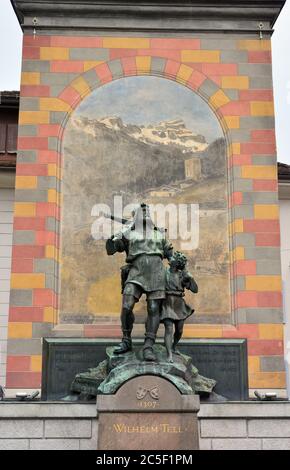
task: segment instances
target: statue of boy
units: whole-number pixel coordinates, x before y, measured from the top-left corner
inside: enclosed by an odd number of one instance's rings
[[[107,254],[112,255],[118,252],[125,252],[127,256],[126,261],[129,265],[129,269],[126,269],[122,299],[121,323],[123,336],[121,343],[113,350],[117,354],[127,353],[125,352],[132,350],[132,342],[131,335],[135,318],[133,312],[134,304],[138,302],[142,295],[146,293],[147,303],[147,311],[148,315],[145,326],[146,327],[145,338],[143,353],[144,360],[151,361],[155,361],[156,359],[153,349],[160,320],[161,307],[162,302],[165,298],[165,268],[162,261],[165,258],[170,259],[172,255],[173,251],[172,245],[166,240],[164,232],[155,226],[150,216],[149,207],[145,204],[141,204],[134,212],[133,220],[124,227],[122,231],[108,239],[106,245]]]
[[[165,333],[164,340],[167,352],[169,362],[173,362],[172,351],[177,353],[176,347],[182,336],[183,332],[184,322],[195,311],[190,306],[186,304],[183,297],[185,288],[192,291],[194,293],[198,293],[198,287],[193,277],[186,269],[187,257],[180,252],[175,251],[169,262],[170,267],[166,269],[166,299],[163,301],[160,320],[165,325]],[[173,336],[173,324],[175,327],[175,331]]]

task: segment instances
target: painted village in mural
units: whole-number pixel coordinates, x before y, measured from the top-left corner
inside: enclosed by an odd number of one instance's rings
[[[63,149],[63,190],[62,251],[60,323],[94,323],[119,317],[121,303],[120,280],[120,267],[126,263],[124,254],[108,257],[105,250],[105,241],[92,239],[91,230],[96,217],[91,215],[94,204],[106,204],[113,210],[114,197],[121,196],[124,204],[145,202],[149,204],[199,204],[199,236],[197,248],[184,251],[188,259],[188,268],[196,277],[199,287],[199,294],[195,296],[189,295],[186,301],[195,307],[196,313],[188,319],[189,323],[230,323],[229,251],[226,144],[219,121],[207,104],[196,94],[182,85],[159,77],[128,77],[116,81],[97,89],[88,96],[74,112],[65,130]],[[146,306],[144,299],[135,306],[136,322],[143,322]],[[180,240],[172,240],[175,249],[181,249]]]

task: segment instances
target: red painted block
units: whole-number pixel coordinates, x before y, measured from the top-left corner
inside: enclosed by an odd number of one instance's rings
[[[136,55],[141,56],[146,56],[159,57],[169,59],[180,62],[181,56],[181,52],[178,50],[155,49],[139,49],[136,54]]]
[[[178,72],[180,67],[180,63],[170,60],[168,60],[165,67],[165,73],[173,77],[176,77],[177,72]]]
[[[276,192],[278,188],[278,181],[276,180],[254,180],[253,183],[253,190],[256,191],[271,191]]]
[[[264,356],[271,355],[283,355],[283,341],[279,340],[259,340],[249,339],[248,342],[248,353],[250,356],[255,355],[260,355]]]
[[[258,325],[252,324],[238,324],[236,328],[234,327],[223,327],[223,334],[222,336],[226,338],[240,338],[255,339],[259,337],[259,330]]]
[[[84,65],[83,61],[71,61],[67,60],[67,61],[62,60],[56,61],[51,61],[50,66],[50,71],[54,73],[83,73],[84,69]]]
[[[46,97],[50,96],[50,87],[46,85],[32,85],[34,86],[28,85],[22,85],[21,88],[21,96],[26,97]]]
[[[122,49],[112,48],[114,49],[110,49],[110,59],[112,60],[121,58],[126,57],[135,57],[137,54],[137,49]],[[149,53],[146,55],[150,55]]]
[[[43,320],[43,308],[37,307],[10,307],[9,314],[9,321],[12,322],[42,322]]]
[[[270,308],[275,307],[282,307],[282,293],[280,292],[257,292],[257,306],[260,307]]]
[[[243,203],[243,193],[241,192],[234,192],[232,195],[231,202],[232,200],[232,205],[239,205]]]
[[[93,36],[94,37],[82,37],[78,36],[74,37],[70,36],[52,36],[51,39],[51,46],[56,47],[62,47],[83,48],[87,47],[92,48],[98,48],[102,47],[102,38]]]
[[[7,359],[7,370],[11,372],[14,371],[29,371],[30,365],[30,356],[8,356]]]
[[[36,216],[39,217],[51,217],[55,216],[56,212],[56,205],[55,203],[43,202],[38,202],[36,205]]]
[[[106,83],[112,81],[112,74],[107,64],[105,63],[98,65],[95,69],[97,75],[102,83]]]
[[[187,61],[186,65],[194,69],[195,70],[200,71],[198,72],[202,73],[202,64],[200,63],[194,63],[190,62],[189,64]],[[205,78],[207,78],[206,76]],[[204,77],[204,74],[203,75]]]
[[[29,217],[15,217],[14,220],[14,230],[44,230],[45,228],[45,219],[43,218]]]
[[[259,155],[259,154],[264,155],[272,155],[276,153],[276,144],[272,143],[250,142],[248,143],[241,143],[241,153],[247,153]]]
[[[72,107],[74,107],[74,105],[80,101],[81,97],[79,93],[72,87],[68,86],[58,97],[67,103]]]
[[[26,258],[13,258],[12,261],[12,265],[11,267],[12,273],[32,273],[33,271],[33,260],[31,257],[30,259]]]
[[[42,124],[38,126],[38,135],[41,137],[57,137],[62,129],[62,128],[60,125],[56,124]]]
[[[150,41],[150,45],[152,49],[166,49],[170,50],[175,49],[186,49],[193,50],[200,49],[200,40],[198,39],[168,38],[152,38]]]
[[[234,263],[234,268],[235,274],[239,276],[244,275],[255,275],[256,273],[256,261],[254,260],[239,260]]]
[[[125,76],[136,75],[136,64],[135,57],[122,57],[121,60],[122,66],[124,73]]]
[[[29,389],[34,388],[40,388],[41,386],[41,373],[39,372],[32,372],[29,371],[25,372],[9,372],[7,373],[6,382],[6,387],[9,388],[18,388],[22,389],[25,388]]]
[[[206,79],[206,76],[201,73],[201,72],[197,70],[193,70],[193,72],[189,79],[188,78],[187,85],[190,86],[192,89],[196,90],[199,88]]]
[[[273,101],[273,91],[271,90],[240,90],[239,95],[240,100],[243,101]]]
[[[258,233],[255,238],[256,240],[256,246],[269,246],[276,247],[280,246],[280,234],[278,233]]]
[[[17,166],[17,175],[30,176],[46,176],[47,174],[47,166],[48,165],[32,163],[34,164],[26,163],[18,163]]]
[[[252,159],[251,155],[233,155],[232,158],[232,164],[235,166],[251,165],[252,163]]]
[[[237,75],[238,71],[238,67],[237,64],[202,64],[202,72],[210,76],[221,76],[223,75],[228,76]]]
[[[257,297],[257,293],[252,291],[241,291],[236,293],[236,302],[237,308],[256,307],[258,306]]]
[[[39,231],[37,232],[36,233],[36,240],[35,244],[38,246],[40,245],[41,246],[51,245],[58,246],[58,238],[56,233],[55,232],[43,231]]]
[[[22,150],[32,150],[36,149],[42,150],[47,149],[48,145],[48,140],[47,138],[39,137],[18,137],[18,148]]]
[[[45,254],[45,250],[44,247],[40,246],[20,245],[14,245],[12,248],[12,254],[13,258],[26,258],[24,259],[33,258],[43,258]]]
[[[37,307],[41,307],[52,306],[53,304],[53,300],[54,292],[50,289],[34,289],[33,292],[33,305]]]
[[[39,60],[40,58],[40,48],[38,47],[34,47],[24,46],[23,49],[23,59],[35,60]]]
[[[272,130],[253,130],[251,133],[251,140],[257,142],[268,142],[275,143],[275,132],[272,128]]]
[[[37,160],[39,164],[53,163],[57,163],[58,162],[59,156],[58,152],[50,150],[41,150],[43,151],[39,151],[37,156]],[[40,165],[43,166],[45,165]]]
[[[35,37],[32,35],[24,35],[23,38],[23,46],[30,46],[35,47],[46,46],[50,46],[51,37],[49,36],[36,35]]]
[[[270,51],[249,51],[248,54],[248,62],[251,63],[271,63],[272,60]]]
[[[280,233],[280,228],[279,221],[277,220],[250,220],[245,219],[243,223],[244,228],[244,232],[254,232],[258,233],[259,232]]]
[[[250,115],[251,111],[250,110],[250,103],[249,103],[242,101],[232,101],[228,103],[219,108],[219,111],[221,111],[223,115],[228,116],[243,116]],[[242,152],[245,153],[249,153],[247,152]]]

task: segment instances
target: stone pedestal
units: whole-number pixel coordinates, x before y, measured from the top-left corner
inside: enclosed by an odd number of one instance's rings
[[[166,379],[156,376],[145,375],[131,379],[118,389],[117,393],[113,395],[97,395],[97,410],[99,418],[98,450],[195,450],[199,449],[197,413],[199,409],[199,397],[195,395],[182,395],[176,387]]]

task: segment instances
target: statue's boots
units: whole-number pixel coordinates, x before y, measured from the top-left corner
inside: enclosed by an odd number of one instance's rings
[[[127,352],[132,351],[132,341],[131,337],[125,336],[123,336],[122,340],[119,344],[119,345],[114,348],[114,354],[123,354]]]
[[[151,337],[151,335],[146,334],[146,338],[143,349],[143,357],[144,361],[148,361],[153,362],[157,360],[156,356],[154,352],[153,348],[155,341],[155,335]]]

